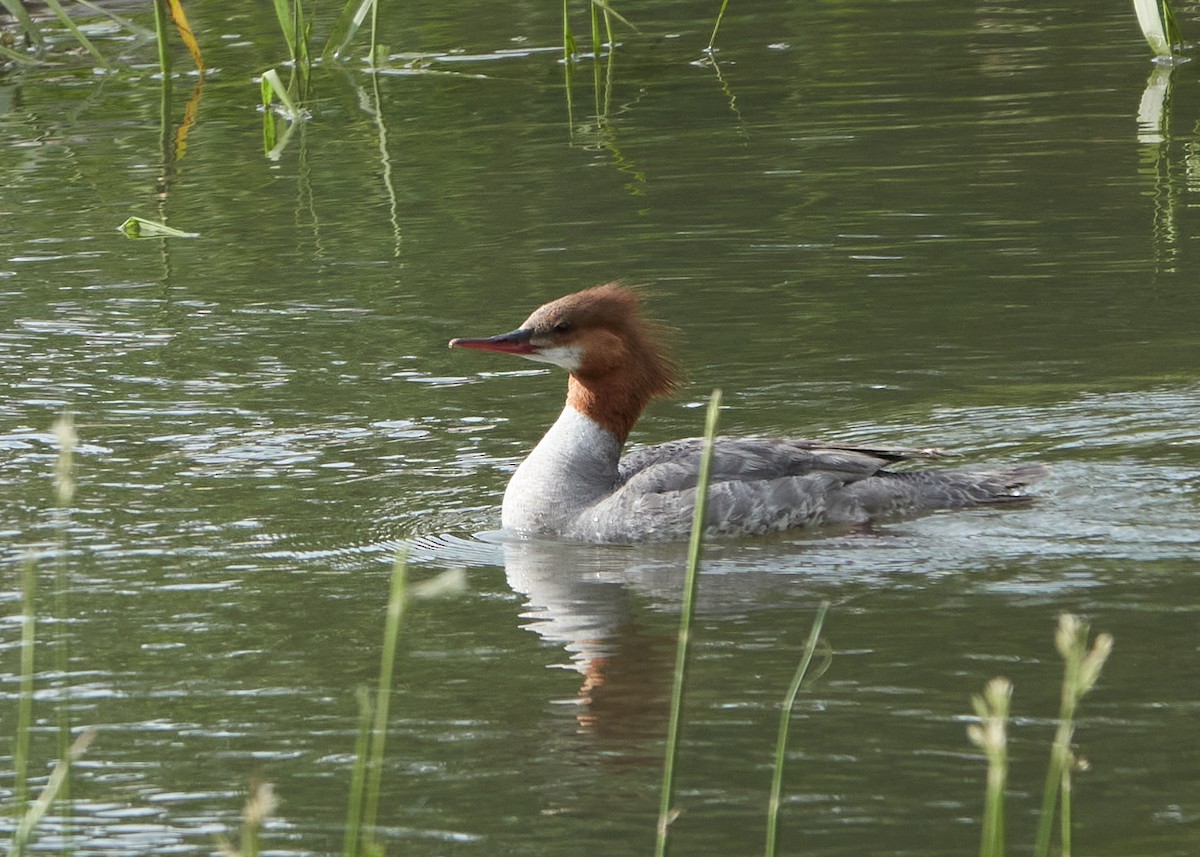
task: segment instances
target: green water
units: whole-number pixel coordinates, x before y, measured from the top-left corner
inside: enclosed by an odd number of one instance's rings
[[[19,668],[18,561],[33,549],[42,571],[32,781],[45,781],[60,710],[100,733],[76,773],[72,822],[51,818],[41,845],[84,853],[210,853],[214,834],[235,829],[249,781],[270,780],[283,800],[263,837],[273,854],[339,852],[357,719],[356,688],[375,679],[391,556],[407,547],[417,580],[464,566],[466,594],[413,605],[403,637],[380,819],[389,854],[647,854],[652,846],[683,547],[593,549],[552,543],[504,544],[494,536],[506,477],[562,405],[563,377],[530,363],[445,349],[449,337],[508,331],[544,300],[609,279],[645,284],[651,309],[674,326],[689,382],[679,397],[655,405],[633,434],[639,444],[699,433],[709,390],[724,388],[723,430],[957,449],[964,464],[1043,460],[1054,469],[1031,507],[933,516],[854,534],[803,534],[709,547],[683,735],[675,853],[730,856],[760,849],[778,707],[819,601],[830,598],[831,669],[799,699],[781,822],[782,854],[972,854],[981,816],[984,761],[965,736],[970,696],[997,674],[1015,681],[1008,837],[1016,854],[1030,848],[1059,689],[1054,617],[1070,609],[1117,638],[1104,678],[1082,705],[1076,750],[1091,763],[1075,782],[1077,853],[1191,855],[1200,847],[1200,525],[1200,282],[1195,67],[1155,77],[1130,8],[938,2],[730,5],[715,67],[697,64],[717,4],[663,2],[636,9],[595,95],[591,62],[578,64],[567,100],[558,5],[484,8],[412,2],[381,9],[382,39],[396,55],[374,80],[357,61],[319,70],[305,123],[274,162],[264,157],[256,75],[285,56],[269,7],[231,14],[224,3],[187,6],[213,71],[199,92],[179,50],[164,136],[174,141],[193,97],[196,117],[164,164],[162,100],[153,46],[98,32],[113,73],[70,65],[0,74],[0,534],[0,797],[9,804]],[[79,488],[68,519],[67,588],[56,605],[52,422],[64,408],[77,415]],[[199,239],[129,241],[115,229],[131,213],[201,235]]]

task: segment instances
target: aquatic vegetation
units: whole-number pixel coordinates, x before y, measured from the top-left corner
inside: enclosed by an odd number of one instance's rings
[[[713,448],[720,409],[721,392],[718,388],[710,397],[705,423],[704,444],[700,462],[684,586],[675,660],[656,834],[655,857],[661,857],[667,853],[670,826],[679,813],[674,807],[674,775],[678,754],[682,712],[701,555]],[[819,608],[782,707],[774,760],[774,771],[768,806],[765,855],[771,857],[776,853],[778,815],[780,804],[787,737],[796,697],[811,665],[829,604],[824,601]]]
[[[89,728],[83,731],[71,745],[65,755],[57,761],[44,787],[36,800],[27,806],[21,814],[10,845],[9,856],[16,857],[25,854],[36,827],[56,801],[61,799],[67,787],[72,766],[84,753],[95,737],[95,730]]]
[[[1078,703],[1095,685],[1114,644],[1110,634],[1099,634],[1089,650],[1089,626],[1066,612],[1060,615],[1054,643],[1065,663],[1058,725],[1052,742],[1034,855],[1047,857],[1056,816],[1059,820],[1061,854],[1069,857],[1071,849],[1071,772],[1076,762],[1071,746]],[[670,826],[680,812],[674,805],[674,774],[679,751],[679,740],[701,551],[712,455],[721,398],[720,390],[715,390],[709,401],[684,585],[664,756],[656,836],[655,857],[667,854]],[[979,722],[968,726],[968,738],[983,750],[988,763],[980,851],[980,857],[1001,857],[1004,853],[1004,793],[1008,775],[1007,726],[1013,689],[1007,678],[990,680],[983,693],[972,698],[972,704]],[[823,602],[819,607],[782,706],[773,763],[764,855],[774,857],[778,842],[778,822],[789,727],[795,702],[818,645],[829,602]]]
[[[38,613],[37,606],[37,567],[31,555],[22,564],[20,575],[21,630],[19,687],[17,697],[16,729],[13,738],[14,797],[18,820],[10,845],[11,855],[21,855],[32,840],[37,825],[56,801],[69,802],[71,765],[82,755],[95,736],[93,730],[85,728],[72,743],[68,706],[59,704],[56,709],[58,760],[36,800],[29,801],[30,738],[35,727],[34,710]],[[63,414],[50,430],[58,445],[54,468],[56,551],[58,559],[54,581],[53,601],[54,611],[59,618],[66,615],[65,593],[67,588],[67,528],[69,511],[75,494],[75,482],[73,471],[74,454],[78,441],[71,415]],[[68,645],[55,623],[55,671],[62,676],[68,675]]]
[[[1060,853],[1066,857],[1071,854],[1071,772],[1077,761],[1071,748],[1077,706],[1082,697],[1093,688],[1113,647],[1113,637],[1108,634],[1099,634],[1088,649],[1089,627],[1076,616],[1066,613],[1060,615],[1054,643],[1065,663],[1058,723],[1052,743],[1034,850],[1035,857],[1048,857],[1055,818],[1059,820]],[[1006,678],[996,678],[989,682],[982,695],[973,697],[972,701],[979,723],[968,726],[968,738],[984,751],[988,764],[980,857],[1000,857],[1004,852],[1004,791],[1008,773],[1007,732],[1012,686]]]
[[[711,463],[721,400],[721,390],[713,390],[709,403],[706,419],[703,448],[701,454],[685,577],[681,615],[678,635],[658,817],[655,855],[661,857],[666,853],[669,828],[675,813],[673,809],[675,764],[677,759],[683,700],[691,638],[691,628],[698,582],[699,563],[703,544],[704,524],[707,507]]]
[[[55,22],[68,32],[75,46],[87,53],[98,68],[111,68],[108,59],[80,28],[58,0],[44,0],[44,5],[51,15],[32,16],[21,0],[0,0],[0,8],[10,14],[15,22],[19,37],[25,41],[26,50],[17,50],[15,38],[12,45],[0,45],[0,57],[27,65],[36,65],[54,62],[60,53],[71,47],[72,41],[48,39],[47,33]],[[112,20],[123,30],[139,38],[153,38],[157,40],[160,63],[164,73],[169,72],[170,64],[167,43],[169,32],[168,20],[173,23],[199,70],[203,72],[204,66],[198,43],[189,25],[180,0],[154,0],[156,30],[152,32],[128,18],[103,5],[85,0],[75,0],[74,6],[80,6]]]
[[[348,857],[381,853],[382,849],[374,839],[386,744],[389,704],[399,634],[408,598],[406,563],[401,555],[394,565],[387,608],[378,682],[374,700],[366,690],[359,691],[360,720],[343,852]]]
[[[376,689],[358,689],[359,716],[343,845],[344,857],[371,857],[384,853],[377,826],[397,649],[410,601],[456,594],[466,589],[465,574],[460,568],[410,586],[404,556],[398,556],[392,568]],[[60,755],[36,800],[29,797],[30,737],[35,725],[33,715],[37,613],[35,565],[31,558],[22,565],[20,580],[21,628],[16,728],[13,738],[14,797],[18,815],[8,853],[25,855],[40,823],[55,804],[67,803],[71,769],[95,738],[95,730],[86,727],[70,742],[68,722],[60,718]],[[1061,854],[1071,854],[1071,775],[1078,762],[1071,748],[1078,704],[1095,686],[1114,645],[1111,634],[1099,634],[1090,642],[1089,625],[1071,614],[1061,614],[1055,636],[1056,647],[1064,662],[1059,712],[1047,771],[1034,855],[1049,855],[1057,819]],[[674,773],[678,754],[703,538],[703,527],[713,443],[722,395],[716,389],[709,400],[691,541],[689,545],[666,738],[655,855],[666,855],[671,825],[679,813],[674,801]],[[1002,857],[1005,848],[1004,795],[1008,777],[1007,727],[1014,687],[1006,678],[995,678],[971,701],[978,721],[968,726],[968,738],[983,751],[988,763],[980,851],[981,857]],[[778,819],[789,728],[795,701],[813,663],[829,603],[821,603],[781,707],[768,806],[765,855],[773,857],[778,845]],[[71,418],[64,415],[53,427],[58,449],[54,470],[55,493],[60,525],[58,557],[65,564],[65,523],[75,492],[73,457],[78,441]],[[260,834],[277,804],[272,784],[254,783],[243,808],[237,847],[225,840],[220,845],[223,855],[251,857],[260,853]],[[69,665],[60,661],[56,671],[66,675]],[[57,589],[62,590],[65,568],[60,569]]]
[[[1005,678],[995,678],[986,685],[983,693],[972,697],[972,704],[980,723],[968,727],[968,736],[972,742],[982,749],[988,762],[980,852],[980,857],[1001,857],[1004,852],[1004,791],[1007,780],[1007,724],[1013,685]]]
[[[1134,9],[1143,34],[1158,60],[1172,60],[1176,58],[1183,41],[1175,17],[1167,0],[1134,0]]]
[[[1040,857],[1049,853],[1056,803],[1060,804],[1060,852],[1067,857],[1071,849],[1071,772],[1076,760],[1071,748],[1076,707],[1083,696],[1093,688],[1114,644],[1110,634],[1098,634],[1090,650],[1087,646],[1089,627],[1075,616],[1063,613],[1060,618],[1055,640],[1056,646],[1065,663],[1057,730],[1053,741],[1050,764],[1048,768],[1035,852]]]
[[[194,238],[199,237],[199,233],[192,233],[177,229],[160,222],[153,221],[135,216],[131,216],[117,228],[130,239],[141,239],[159,237],[173,237]]]
[[[711,34],[705,52],[710,55],[715,51],[715,43],[719,29],[728,5],[728,0],[722,0],[722,2]]]
[[[785,698],[781,711],[773,765],[773,774],[768,807],[765,853],[766,857],[774,857],[777,851],[777,835],[778,817],[781,800],[783,774],[785,766],[788,733],[797,695],[805,679],[817,647],[826,614],[830,605],[827,601],[821,603],[802,652],[801,657]],[[831,652],[826,652],[826,659],[818,673],[817,677],[824,673],[832,657]]]

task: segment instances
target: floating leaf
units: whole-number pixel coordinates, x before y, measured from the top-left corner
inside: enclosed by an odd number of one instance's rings
[[[163,224],[131,215],[119,228],[128,238],[135,239],[160,237],[199,238],[199,233],[186,232]]]
[[[262,89],[264,96],[264,105],[270,105],[270,99],[267,93],[267,85],[279,101],[288,119],[294,121],[303,118],[303,114],[292,99],[275,69],[271,69],[263,73],[262,77],[265,84]]]

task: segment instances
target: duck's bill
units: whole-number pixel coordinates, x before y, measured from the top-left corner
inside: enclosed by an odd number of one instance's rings
[[[521,355],[529,355],[537,353],[537,349],[531,342],[533,331],[529,329],[520,329],[487,338],[454,338],[449,343],[450,348],[463,348]]]

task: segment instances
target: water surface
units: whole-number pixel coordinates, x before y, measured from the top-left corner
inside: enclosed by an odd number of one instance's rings
[[[416,579],[463,566],[469,590],[458,598],[414,604],[402,643],[381,820],[389,850],[426,854],[589,854],[647,851],[652,843],[683,548],[514,543],[495,535],[506,477],[562,405],[563,377],[535,365],[445,349],[449,337],[508,331],[544,300],[611,278],[645,284],[651,310],[676,327],[687,387],[646,414],[631,440],[642,444],[698,433],[709,390],[724,388],[723,430],[953,449],[963,466],[1041,460],[1053,470],[1029,507],[936,515],[853,533],[811,533],[709,546],[679,775],[678,853],[727,855],[759,848],[778,708],[817,604],[828,598],[832,666],[797,709],[781,830],[787,850],[835,854],[970,854],[978,835],[984,762],[965,737],[969,697],[997,674],[1015,681],[1009,841],[1031,843],[1061,672],[1051,639],[1057,613],[1074,610],[1117,640],[1102,682],[1083,704],[1076,746],[1091,768],[1076,779],[1076,847],[1089,853],[1194,854],[1200,831],[1200,750],[1197,741],[1200,447],[1194,67],[1155,74],[1128,9],[860,2],[729,11],[715,67],[698,63],[713,9],[675,1],[632,12],[642,33],[622,32],[596,96],[590,62],[577,65],[567,99],[556,8],[494,11],[421,3],[380,11],[393,59],[374,81],[354,61],[318,74],[306,122],[275,161],[263,157],[255,75],[284,57],[269,20],[200,4],[190,13],[213,66],[181,152],[164,164],[152,46],[101,38],[124,65],[111,75],[69,66],[0,76],[0,477],[6,566],[0,634],[0,755],[10,759],[18,675],[17,564],[33,548],[41,570],[34,776],[45,779],[59,711],[100,733],[76,775],[73,845],[78,854],[211,852],[213,834],[234,830],[248,782],[269,779],[283,800],[264,837],[274,853],[339,852],[357,716],[355,688],[374,681],[391,557],[407,547]],[[78,419],[77,496],[66,518],[66,590],[56,602],[52,582],[61,552],[53,499],[51,422],[66,408]],[[115,228],[130,213],[166,221],[200,239],[128,242]],[[179,74],[166,124],[176,135],[197,81]]]

